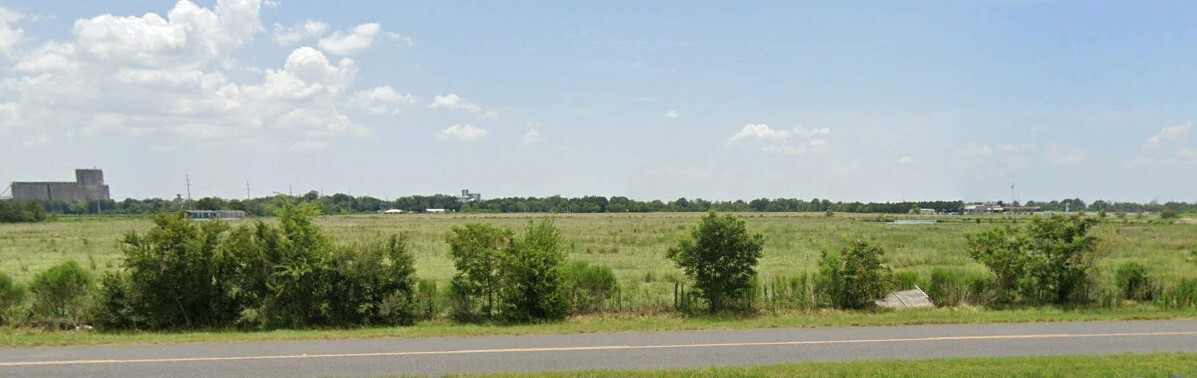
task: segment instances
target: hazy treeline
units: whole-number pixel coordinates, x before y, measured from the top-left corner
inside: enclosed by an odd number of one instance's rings
[[[546,197],[515,197],[491,199],[469,203],[460,203],[454,195],[414,195],[385,200],[369,196],[353,196],[341,193],[323,196],[314,190],[292,199],[313,203],[325,214],[346,214],[369,213],[390,209],[419,212],[429,209],[445,209],[449,211],[473,213],[592,213],[703,212],[828,212],[905,214],[919,208],[933,209],[943,213],[962,212],[965,201],[833,202],[827,199],[765,198],[751,200],[719,201],[681,198],[668,202],[659,200],[641,201],[620,196]],[[186,209],[207,210],[242,210],[253,216],[274,215],[277,209],[275,197],[263,197],[250,199],[225,199],[214,197],[205,197],[194,201],[155,199],[129,199],[72,203],[64,202],[43,202],[47,212],[58,214],[149,214]],[[1079,199],[1066,199],[1047,202],[1029,201],[1023,205],[1038,206],[1045,211],[1162,212],[1166,210],[1178,213],[1197,211],[1197,203],[1178,202],[1148,203],[1111,202],[1100,200],[1089,203]]]

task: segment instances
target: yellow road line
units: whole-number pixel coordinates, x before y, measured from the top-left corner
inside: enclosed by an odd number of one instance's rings
[[[238,361],[329,358],[385,357],[501,353],[627,350],[733,347],[811,345],[921,342],[954,341],[1086,338],[1117,337],[1176,336],[1197,336],[1197,330],[1176,332],[1117,333],[1083,334],[1032,334],[1010,335],[968,336],[953,336],[909,338],[832,340],[722,343],[647,345],[623,345],[490,349],[398,352],[355,353],[246,356],[161,358],[141,359],[54,360],[48,361],[30,361],[0,362],[0,368],[15,367],[59,365],[114,364]]]

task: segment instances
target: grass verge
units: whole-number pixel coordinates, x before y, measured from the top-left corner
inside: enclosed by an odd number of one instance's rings
[[[1197,376],[1197,354],[1157,354],[1137,355],[1126,354],[1102,356],[1063,356],[948,359],[917,361],[892,360],[827,363],[787,364],[751,367],[710,368],[690,370],[626,371],[592,371],[532,374],[528,375],[485,375],[485,377],[726,377],[910,377],[1052,377],[1060,376],[1095,377],[1166,377]]]
[[[565,322],[523,325],[462,325],[444,321],[426,322],[410,327],[402,327],[312,330],[285,330],[252,332],[232,330],[220,330],[189,332],[125,332],[115,333],[91,331],[49,331],[23,328],[5,329],[0,334],[0,348],[60,346],[240,342],[405,337],[452,337],[544,334],[560,334],[755,329],[939,324],[1014,323],[1042,322],[1197,319],[1197,311],[1161,311],[1146,307],[1132,307],[1109,310],[1071,310],[1044,308],[999,311],[967,308],[957,308],[914,311],[848,312],[834,311],[796,312],[749,317],[731,316],[685,316],[673,314],[642,315],[612,314],[571,318]]]

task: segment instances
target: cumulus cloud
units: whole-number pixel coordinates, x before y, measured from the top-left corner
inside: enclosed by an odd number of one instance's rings
[[[277,22],[273,27],[273,37],[276,43],[282,46],[290,46],[305,40],[317,38],[323,36],[328,33],[330,26],[326,23],[321,21],[307,20],[301,24],[297,24],[289,27],[285,27]]]
[[[1046,159],[1053,164],[1068,164],[1077,163],[1085,161],[1088,157],[1087,153],[1075,146],[1065,144],[1051,143],[1044,153]]]
[[[453,140],[465,142],[469,142],[484,138],[490,133],[487,130],[467,124],[455,124],[444,129],[436,134],[436,138],[442,140]]]
[[[0,6],[0,55],[11,56],[11,52],[13,48],[25,40],[24,30],[16,26],[19,22],[23,21],[28,17],[23,14]]]
[[[665,113],[665,117],[668,118],[675,119],[673,118],[678,118],[678,114],[677,112],[673,110],[670,110]]]
[[[338,31],[319,40],[318,47],[327,52],[336,55],[345,56],[355,54],[371,46],[373,43],[375,36],[381,32],[381,26],[377,23],[368,23],[358,25],[348,32],[344,32]]]
[[[535,128],[531,128],[522,138],[523,144],[526,146],[536,144],[542,141],[542,138],[539,133]]]
[[[347,107],[386,112],[392,106],[416,101],[385,86],[352,93],[358,64],[350,58],[330,59],[323,51],[308,47],[295,48],[278,67],[261,69],[242,65],[233,58],[234,53],[262,31],[259,14],[261,3],[256,0],[219,0],[213,8],[203,8],[189,1],[182,0],[164,15],[149,13],[139,16],[104,15],[75,21],[71,40],[42,42],[15,60],[11,70],[15,75],[0,81],[0,88],[9,98],[0,97],[0,128],[23,130],[25,138],[41,138],[47,134],[56,139],[80,133],[117,132],[132,136],[196,140],[230,138],[243,143],[281,143],[304,149],[324,147],[331,138],[366,135],[370,132],[341,111]],[[317,33],[326,26],[314,20],[301,26],[305,33]],[[173,144],[168,140],[156,140],[159,145]],[[243,73],[256,72],[257,78]]]
[[[743,128],[729,139],[729,142],[760,141],[784,141],[788,139],[792,136],[790,132],[783,130],[776,130],[771,128],[766,124],[746,124]]]
[[[905,165],[908,164],[914,164],[919,162],[918,160],[910,156],[903,156],[896,161],[898,162],[896,163]]]
[[[499,114],[491,110],[484,110],[478,105],[463,98],[455,93],[451,93],[446,95],[437,95],[432,102],[426,107],[434,109],[453,109],[466,111],[470,113],[479,114],[482,118],[491,119],[495,119],[499,118]]]
[[[374,114],[382,114],[395,113],[395,105],[412,105],[416,103],[416,97],[410,94],[403,94],[399,93],[389,86],[381,86],[368,90],[355,92],[349,100],[349,105],[357,108],[362,109]]]
[[[1164,128],[1156,134],[1149,138],[1146,142],[1149,145],[1155,146],[1167,141],[1179,140],[1188,136],[1193,126],[1192,121],[1184,124]]]
[[[768,153],[788,155],[798,155],[815,152],[825,152],[831,144],[826,139],[820,138],[809,139],[804,142],[793,140],[796,135],[802,138],[808,138],[813,136],[830,134],[830,129],[815,129],[819,131],[806,130],[800,127],[792,131],[774,129],[765,124],[746,124],[742,129],[729,139],[727,143],[740,144],[752,144],[759,145],[762,151]]]

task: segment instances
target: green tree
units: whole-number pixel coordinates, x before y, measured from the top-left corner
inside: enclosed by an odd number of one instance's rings
[[[999,301],[1008,303],[1021,302],[1033,304],[1045,303],[1062,304],[1084,300],[1090,273],[1098,256],[1100,238],[1088,233],[1098,224],[1098,220],[1077,214],[1072,216],[1059,215],[1048,218],[1035,217],[1023,227],[1008,226],[968,236],[970,256],[987,267],[995,274]]]
[[[568,253],[562,248],[562,236],[551,220],[546,219],[538,223],[532,223],[522,237],[510,244],[507,258],[503,259],[503,287],[502,294],[504,317],[514,321],[547,320],[562,320],[568,313],[570,305],[563,270]]]
[[[456,311],[472,317],[475,313],[476,301],[481,301],[485,316],[493,317],[497,296],[502,287],[502,274],[503,260],[513,240],[513,233],[509,230],[478,223],[468,223],[461,227],[455,226],[445,238],[450,248],[450,253],[457,271],[452,281],[452,288],[462,302]]]
[[[891,270],[883,264],[884,250],[879,244],[861,240],[853,240],[838,254],[823,252],[820,264],[820,269],[815,282],[816,291],[823,303],[838,309],[860,309],[872,307],[877,299],[884,295],[892,285],[894,280]]]
[[[759,233],[749,234],[744,221],[731,214],[720,216],[710,211],[707,216],[702,218],[691,230],[690,234],[679,239],[677,244],[668,249],[668,257],[674,261],[694,283],[699,295],[707,301],[709,311],[717,312],[743,300],[750,286],[750,281],[756,274],[755,268],[763,253],[764,236]]]
[[[81,325],[85,314],[88,293],[92,285],[92,275],[74,261],[69,261],[62,264],[57,265],[35,275],[29,289],[33,297],[33,304],[32,311],[35,321],[44,325],[59,327],[76,326]]]

